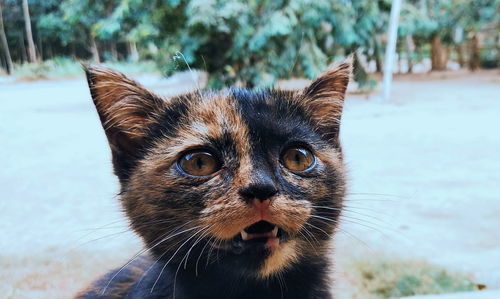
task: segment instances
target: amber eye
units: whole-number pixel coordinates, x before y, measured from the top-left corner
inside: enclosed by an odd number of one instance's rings
[[[298,172],[305,171],[311,168],[315,163],[315,156],[308,149],[302,148],[288,148],[283,154],[281,160],[282,164],[288,169],[292,171],[296,171]]]
[[[182,156],[178,162],[179,167],[185,172],[190,175],[195,176],[206,176],[216,172],[216,171],[220,169],[220,164],[217,158],[209,152],[197,151],[199,152],[191,152],[186,154]]]

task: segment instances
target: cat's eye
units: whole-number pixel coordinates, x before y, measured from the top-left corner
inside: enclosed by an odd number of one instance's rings
[[[195,151],[183,155],[178,162],[178,166],[186,173],[193,176],[206,176],[214,173],[220,169],[220,164],[218,159],[212,154],[208,152],[202,151]]]
[[[288,169],[292,171],[298,172],[302,172],[310,169],[314,166],[316,161],[315,157],[309,149],[298,147],[294,147],[288,149],[283,152],[281,159],[281,163]]]

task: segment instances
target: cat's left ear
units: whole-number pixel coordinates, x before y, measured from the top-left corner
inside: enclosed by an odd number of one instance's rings
[[[143,143],[143,139],[147,134],[148,127],[154,122],[156,117],[165,108],[165,101],[147,90],[134,81],[120,73],[100,66],[84,66],[91,94],[112,151],[115,172],[121,180],[127,177],[131,164],[140,154]]]
[[[349,56],[346,60],[332,65],[303,91],[303,105],[316,125],[319,127],[321,133],[328,139],[334,141],[338,140],[338,136],[345,94],[352,72],[352,56]]]

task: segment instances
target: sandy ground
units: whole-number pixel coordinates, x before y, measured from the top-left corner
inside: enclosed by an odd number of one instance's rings
[[[472,74],[463,72],[398,77],[394,84],[393,100],[384,104],[360,95],[348,95],[343,122],[342,135],[350,181],[348,208],[336,240],[334,257],[337,262],[337,292],[340,298],[348,298],[353,284],[348,265],[352,260],[384,257],[422,260],[456,271],[471,274],[478,283],[486,284],[490,289],[500,288],[500,99],[500,76],[497,70]],[[108,147],[84,80],[0,84],[0,217],[0,298],[67,298],[109,268],[122,264],[140,248],[140,241],[128,231],[115,196],[119,187],[112,174]],[[189,86],[170,85],[149,78],[145,84],[162,93],[172,92],[171,87],[185,89]]]

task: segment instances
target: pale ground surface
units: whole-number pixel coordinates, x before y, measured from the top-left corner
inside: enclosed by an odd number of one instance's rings
[[[500,298],[500,290],[489,290],[485,291],[477,292],[473,292],[455,293],[451,294],[433,295],[415,296],[400,298],[403,299],[496,299]]]
[[[456,271],[471,274],[476,282],[485,284],[491,289],[500,289],[500,75],[492,71],[470,75],[466,73],[419,75],[398,78],[394,85],[393,101],[383,104],[365,100],[364,96],[350,95],[346,105],[342,136],[350,180],[349,211],[345,217],[336,241],[337,280],[336,289],[340,298],[349,298],[352,280],[348,266],[351,260],[384,257],[422,260]],[[115,196],[119,188],[111,172],[110,155],[103,131],[91,102],[85,82],[81,80],[0,84],[0,135],[3,140],[0,152],[0,298],[67,298],[100,274],[127,261],[141,246],[137,238],[128,231]],[[161,93],[178,87],[146,78],[145,83]]]

